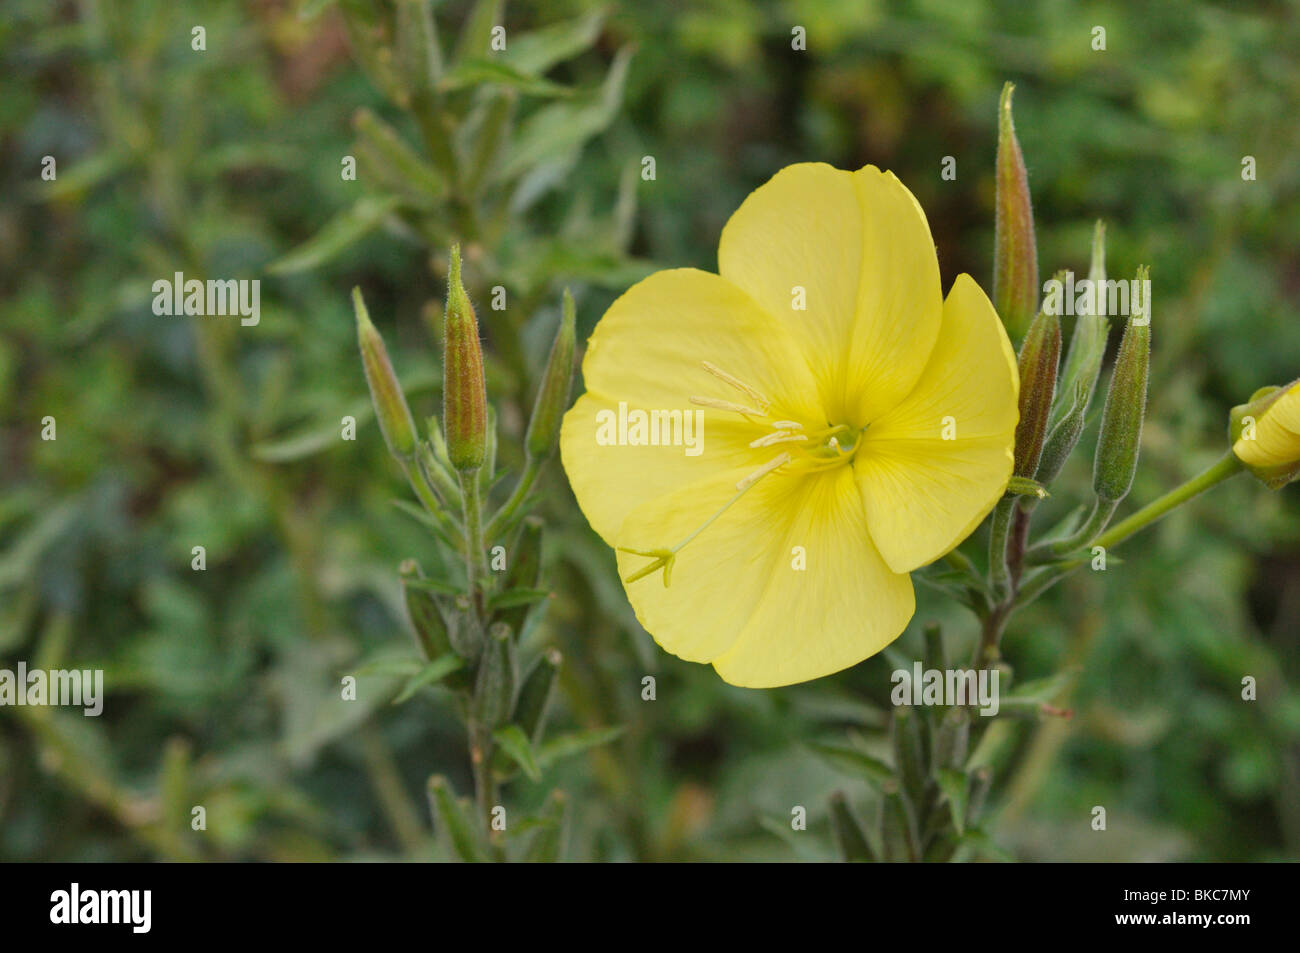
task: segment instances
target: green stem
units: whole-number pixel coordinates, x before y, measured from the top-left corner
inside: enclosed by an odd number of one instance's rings
[[[476,613],[481,597],[479,589],[480,579],[484,572],[484,559],[481,504],[477,470],[459,472],[463,504],[466,550],[466,567],[469,592],[474,603]]]
[[[486,539],[495,539],[512,523],[517,511],[526,498],[540,472],[543,463],[528,455],[523,472],[510,497],[492,517],[489,521],[484,534]]]
[[[1091,512],[1080,528],[1065,538],[1046,544],[1043,551],[1048,557],[1064,555],[1084,546],[1093,540],[1106,526],[1118,505],[1118,501],[1110,501],[1096,497]]]
[[[1173,509],[1244,469],[1230,450],[1225,456],[1197,476],[1170,491],[1091,541],[1092,545],[1108,549],[1124,541],[1158,520]],[[1015,607],[1019,609],[1030,602],[1072,571],[1089,562],[1087,555],[1063,564],[1043,569],[1030,577],[1020,589]]]
[[[1003,599],[1010,590],[1008,566],[1006,557],[1008,539],[1012,513],[1015,502],[1014,498],[1004,498],[999,501],[994,510],[991,525],[989,551],[989,563],[990,585],[996,599]]]
[[[1221,459],[1197,476],[1167,493],[1116,525],[1094,540],[1093,545],[1108,548],[1122,542],[1162,517],[1171,510],[1244,469],[1237,457],[1230,450]]]

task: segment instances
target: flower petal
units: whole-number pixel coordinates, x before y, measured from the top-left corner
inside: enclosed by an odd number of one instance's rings
[[[667,587],[660,571],[625,585],[626,593],[642,625],[664,649],[688,661],[709,662],[731,646],[783,561],[780,546],[785,534],[780,514],[789,514],[788,496],[796,487],[779,472],[760,480],[677,554]],[[639,550],[670,548],[688,537],[738,494],[735,474],[720,474],[646,502],[626,516],[616,546]],[[652,562],[650,558],[621,550],[617,554],[620,577],[626,579]]]
[[[612,304],[591,337],[582,366],[587,392],[564,417],[560,443],[563,463],[584,514],[603,539],[612,544],[625,517],[639,505],[714,474],[742,466],[746,474],[764,460],[747,443],[762,431],[735,413],[690,404],[694,395],[752,405],[751,400],[704,369],[705,360],[756,389],[787,414],[817,415],[816,385],[799,349],[787,330],[758,307],[746,294],[718,276],[692,269],[660,271],[632,287]],[[600,411],[618,412],[621,401],[629,412],[702,412],[703,436],[699,455],[687,456],[684,439],[667,446],[600,445]]]
[[[1295,382],[1265,410],[1256,423],[1254,439],[1238,438],[1233,447],[1234,454],[1246,464],[1257,467],[1283,466],[1300,460],[1300,382]]]
[[[788,685],[832,674],[879,652],[903,632],[916,607],[910,577],[890,571],[871,542],[861,501],[848,466],[804,478],[798,493],[785,497],[781,534],[770,538],[764,548],[770,554],[765,587],[733,645],[712,661],[719,675],[730,684],[758,688]],[[807,568],[796,568],[793,553],[796,546],[803,548]],[[725,583],[729,596],[735,574],[727,574]]]
[[[1001,498],[1012,470],[1019,383],[1015,356],[997,313],[975,281],[965,274],[958,276],[944,305],[942,329],[930,360],[911,395],[868,427],[853,465],[873,540],[892,570],[907,573],[943,555],[965,538]],[[942,439],[950,417],[954,439]]]
[[[926,219],[914,197],[893,175],[868,166],[853,174],[818,162],[788,166],[751,194],[726,224],[719,246],[719,272],[747,292],[764,308],[797,332],[817,379],[827,421],[862,427],[909,394],[925,365],[939,331],[942,303],[937,259]],[[806,310],[796,310],[798,289],[803,288]]]

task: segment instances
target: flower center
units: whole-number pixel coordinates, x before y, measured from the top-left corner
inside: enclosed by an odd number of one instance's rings
[[[788,468],[790,472],[808,473],[831,469],[851,462],[856,454],[864,428],[856,428],[843,424],[809,425],[781,414],[763,392],[706,361],[701,364],[712,375],[738,392],[746,403],[703,396],[690,396],[691,404],[737,414],[760,429],[760,435],[748,443],[754,449],[780,447],[778,453],[737,482],[735,495],[686,537],[673,547],[650,550],[636,550],[620,547],[623,551],[652,558],[652,562],[627,578],[625,582],[630,583],[663,569],[665,586],[669,585],[671,572],[677,553],[705,530],[756,484],[771,473]]]

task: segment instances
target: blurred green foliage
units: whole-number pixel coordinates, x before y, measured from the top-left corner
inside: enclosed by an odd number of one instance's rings
[[[1037,217],[1041,270],[1085,269],[1093,220],[1106,219],[1112,274],[1151,264],[1154,289],[1152,390],[1141,465],[1127,508],[1146,502],[1223,453],[1228,409],[1260,386],[1300,375],[1300,123],[1300,20],[1294,3],[1101,3],[928,0],[507,4],[509,37],[579,35],[560,58],[521,43],[505,68],[486,60],[448,82],[470,145],[497,100],[512,107],[509,144],[471,196],[414,172],[382,182],[387,164],[357,145],[367,112],[419,155],[430,140],[382,77],[332,2],[9,0],[0,30],[0,169],[0,665],[104,667],[109,694],[103,718],[38,709],[0,708],[0,859],[361,859],[435,856],[423,792],[432,772],[469,788],[461,731],[437,688],[395,708],[396,680],[363,677],[357,703],[339,704],[339,678],[361,657],[410,645],[395,566],[430,549],[423,530],[390,504],[405,493],[368,410],[346,289],[361,285],[418,415],[437,411],[438,361],[426,318],[441,292],[447,240],[466,240],[480,302],[500,283],[512,304],[486,328],[489,385],[506,445],[517,446],[566,284],[578,299],[580,341],[617,293],[656,265],[714,268],[718,232],[741,199],[783,165],[804,159],[893,169],[927,209],[946,287],[962,271],[989,285],[997,92],[1011,78]],[[1295,488],[1275,494],[1239,477],[1128,544],[1106,574],[1077,574],[1012,621],[1004,649],[1019,678],[1078,668],[1069,719],[1005,723],[993,795],[996,840],[1020,859],[1295,859],[1300,856],[1300,515]],[[745,692],[659,650],[633,619],[607,551],[583,521],[557,467],[544,477],[550,607],[528,639],[565,653],[558,721],[572,730],[625,724],[623,737],[510,789],[523,809],[557,786],[569,795],[569,859],[816,859],[833,857],[826,806],[835,788],[872,811],[867,788],[827,767],[807,747],[853,729],[880,748],[891,668],[921,653],[921,623],[941,621],[951,645],[968,645],[975,621],[922,589],[916,621],[891,653],[816,684]],[[150,284],[173,274],[262,278],[262,322],[154,316]],[[1090,435],[1041,511],[1049,522],[1087,494]],[[445,48],[470,16],[469,3],[436,4]],[[808,807],[811,831],[790,832],[791,806]],[[361,422],[357,442],[337,439],[346,414]],[[1089,830],[1092,806],[1108,808],[1108,832]],[[207,807],[207,833],[190,831],[191,806]],[[1240,701],[1242,676],[1258,679],[1259,701]],[[349,0],[343,7],[392,12],[391,2]],[[358,155],[358,181],[341,178],[340,160]],[[657,701],[641,700],[643,676],[657,676]],[[790,49],[794,25],[807,28],[807,52]],[[207,570],[190,570],[193,546],[206,546]],[[41,181],[43,156],[56,157],[57,180]],[[956,181],[940,179],[942,157],[956,158]],[[207,50],[191,49],[193,26],[205,26]],[[45,416],[57,420],[57,441],[39,437]],[[1107,50],[1091,49],[1095,25],[1106,27]],[[1256,157],[1257,179],[1242,180],[1245,155]]]

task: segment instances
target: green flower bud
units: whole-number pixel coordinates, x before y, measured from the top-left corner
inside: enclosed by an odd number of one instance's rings
[[[1140,306],[1133,307],[1119,350],[1103,413],[1094,467],[1094,489],[1099,499],[1109,503],[1117,503],[1127,495],[1136,469],[1147,396],[1151,332],[1150,325],[1151,303],[1144,293]],[[1140,266],[1137,272],[1138,287],[1148,287],[1149,269]]]
[[[544,731],[546,718],[553,693],[553,689],[562,660],[561,652],[552,648],[547,650],[532,668],[522,684],[516,704],[513,719],[533,744],[538,743]]]
[[[1053,415],[1052,424],[1054,429],[1078,404],[1074,399],[1080,385],[1087,387],[1078,413],[1083,413],[1090,403],[1101,368],[1106,348],[1110,322],[1101,305],[1100,292],[1106,279],[1105,260],[1105,224],[1099,220],[1095,225],[1088,278],[1094,291],[1092,314],[1078,314],[1060,377],[1058,389],[1059,399]],[[1073,449],[1072,444],[1066,453]]]
[[[1035,313],[1038,301],[1038,269],[1033,214],[1023,156],[1015,134],[1011,105],[1013,84],[1007,82],[1002,92],[999,106],[998,139],[996,162],[995,237],[993,289],[993,303],[1013,339],[1022,333]]]
[[[571,293],[566,288],[563,300],[562,317],[551,350],[529,423],[526,438],[526,450],[530,457],[540,460],[549,456],[556,446],[562,417],[567,408],[573,374],[575,339],[575,309]]]
[[[1019,357],[1020,390],[1019,397],[1019,419],[1015,435],[1014,476],[1033,478],[1038,468],[1056,387],[1061,341],[1059,316],[1040,311],[1030,326],[1022,345]]]
[[[452,647],[446,622],[432,594],[427,590],[412,584],[422,580],[422,574],[415,560],[407,558],[399,567],[405,604],[417,639],[417,644],[424,659],[430,661],[451,652]]]
[[[499,623],[492,626],[488,634],[479,668],[475,694],[477,713],[482,722],[489,727],[494,727],[506,721],[512,711],[517,679],[516,663],[513,642],[509,628]]]
[[[357,322],[358,338],[366,379],[382,433],[391,452],[400,459],[409,460],[415,454],[417,443],[416,430],[412,416],[380,335],[371,322],[359,288],[353,288],[353,299]]]
[[[461,280],[461,262],[459,245],[452,245],[448,282],[448,294],[444,318],[444,424],[449,461],[459,472],[475,471],[483,465],[486,454],[487,411],[484,377],[478,327],[474,311]]]
[[[1087,380],[1078,380],[1075,386],[1074,398],[1059,421],[1054,425],[1046,438],[1035,479],[1040,485],[1048,486],[1059,474],[1069,456],[1076,446],[1084,428],[1090,390]]]

